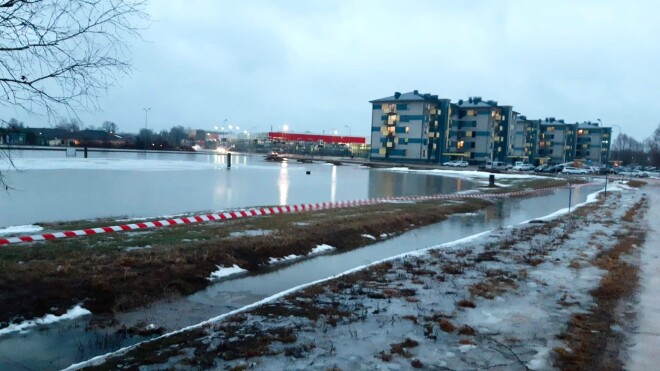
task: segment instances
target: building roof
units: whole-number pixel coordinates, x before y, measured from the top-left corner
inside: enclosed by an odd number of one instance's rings
[[[439,100],[437,95],[425,94],[420,94],[416,89],[412,92],[404,93],[395,92],[393,96],[377,99],[369,102],[371,103],[400,102],[426,101],[435,101]]]
[[[498,102],[491,100],[484,100],[480,97],[471,97],[467,100],[459,99],[456,105],[462,108],[491,108],[498,107]]]
[[[367,140],[363,137],[351,136],[329,135],[302,133],[278,132],[269,132],[268,135],[270,139],[276,140],[291,141],[314,142],[323,141],[326,143],[361,144],[365,144]]]
[[[578,128],[583,129],[608,129],[610,128],[600,126],[596,123],[587,122],[583,123],[578,123]]]

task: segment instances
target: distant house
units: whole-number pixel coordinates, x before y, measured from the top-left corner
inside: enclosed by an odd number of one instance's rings
[[[0,129],[0,145],[26,145],[26,134],[21,132],[16,132],[10,131],[6,129]]]
[[[25,144],[43,146],[77,146],[100,147],[118,147],[127,145],[127,139],[117,135],[108,133],[102,130],[84,130],[72,132],[64,129],[52,128],[27,128],[22,131],[25,136]]]

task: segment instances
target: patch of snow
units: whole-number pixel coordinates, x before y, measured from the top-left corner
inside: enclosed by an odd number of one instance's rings
[[[140,221],[158,219],[158,220],[167,219],[172,219],[183,216],[188,215],[184,213],[180,213],[182,214],[165,215],[146,217],[135,217],[129,218],[115,219],[116,222],[127,222]]]
[[[373,240],[377,240],[377,238],[371,235],[367,234],[364,234],[360,235],[364,238],[365,238]]]
[[[389,171],[402,172],[414,172],[432,174],[443,176],[470,179],[478,179],[489,178],[490,175],[495,175],[495,179],[548,179],[544,176],[520,173],[512,174],[514,173],[491,173],[482,171],[466,170],[431,169],[427,170],[413,170],[406,168],[390,168]]]
[[[36,225],[21,225],[19,226],[11,226],[3,228],[0,228],[0,236],[4,235],[17,234],[21,234],[32,233],[37,232],[43,230],[43,227]]]
[[[256,230],[250,230],[238,231],[230,233],[229,237],[235,237],[254,236],[259,236],[268,235],[272,234],[272,230],[263,230],[260,229]]]
[[[526,364],[529,369],[534,370],[538,370],[547,369],[548,367],[547,361],[550,353],[550,347],[534,347],[538,351],[531,360]]]
[[[29,320],[16,324],[12,324],[7,327],[0,329],[0,336],[15,332],[19,332],[23,333],[30,328],[40,325],[46,325],[61,321],[74,319],[92,313],[88,310],[83,308],[79,305],[76,306],[68,310],[65,314],[58,316],[52,314],[48,314],[41,318],[33,320]]]
[[[383,239],[388,237],[388,235],[389,234],[384,233],[380,234],[380,238],[384,238]]]
[[[273,264],[280,263],[291,260],[294,260],[300,258],[300,256],[293,254],[279,258],[269,257],[269,264]]]
[[[117,171],[130,171],[134,170],[145,171],[179,171],[216,169],[221,165],[203,162],[189,161],[157,160],[137,159],[101,158],[19,158],[14,160],[15,170],[58,170],[69,169]],[[13,168],[10,167],[6,169],[12,172]]]
[[[218,270],[214,272],[213,271],[208,279],[209,280],[214,280],[241,273],[246,272],[247,272],[247,270],[239,267],[239,266],[235,264],[231,267],[223,267],[217,266]]]
[[[332,246],[326,244],[322,244],[320,245],[319,245],[313,249],[312,249],[308,255],[314,255],[332,251],[336,250],[336,248]]]
[[[152,246],[150,245],[146,245],[144,246],[130,246],[125,248],[126,251],[132,251],[148,249],[152,248]]]
[[[459,346],[459,351],[462,353],[464,353],[473,349],[477,348],[477,346],[472,344],[464,344]]]

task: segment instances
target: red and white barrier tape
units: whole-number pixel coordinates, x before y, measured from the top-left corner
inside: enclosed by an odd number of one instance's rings
[[[4,238],[0,238],[0,246],[12,244],[54,240],[68,237],[85,236],[108,233],[133,230],[155,228],[187,224],[261,216],[290,213],[294,213],[361,206],[396,201],[416,201],[452,199],[489,198],[501,198],[547,192],[567,188],[568,186],[557,187],[501,193],[442,194],[434,195],[375,198],[364,200],[345,201],[290,205],[248,209],[209,214],[147,222],[102,227],[70,231],[57,232],[26,236]],[[575,187],[589,185],[593,183],[570,186]]]

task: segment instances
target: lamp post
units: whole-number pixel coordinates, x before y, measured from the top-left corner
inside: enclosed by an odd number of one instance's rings
[[[347,125],[344,126],[348,129],[349,135],[350,137],[351,135],[351,128]]]
[[[144,137],[145,144],[145,148],[144,150],[146,154],[147,148],[147,140],[146,138],[147,134],[148,116],[148,112],[152,109],[149,107],[145,108],[142,109],[145,111],[145,139]]]

